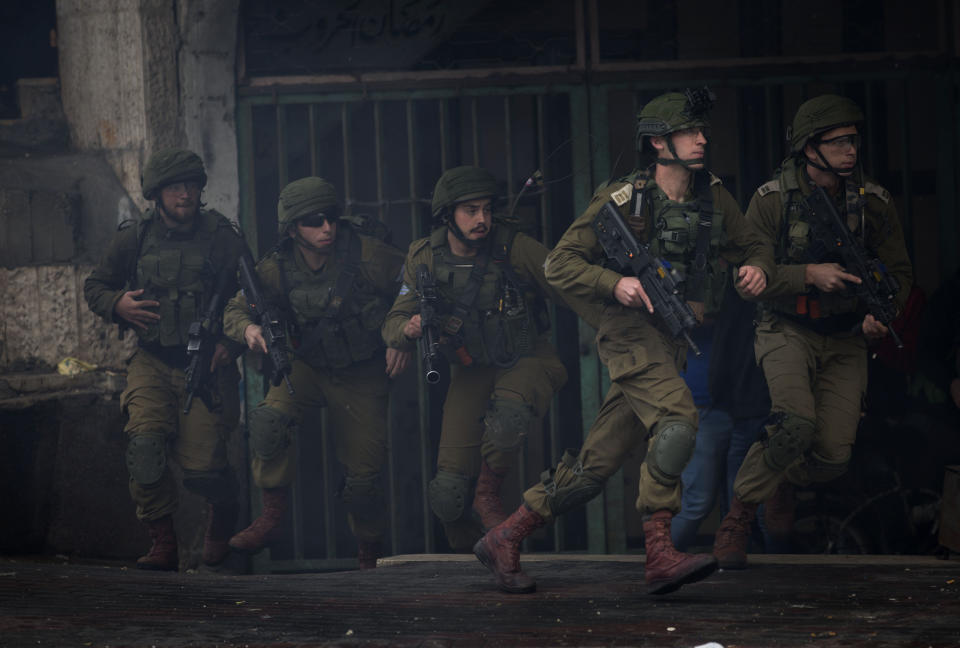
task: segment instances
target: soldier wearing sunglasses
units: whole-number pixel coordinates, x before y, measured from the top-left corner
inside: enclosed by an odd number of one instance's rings
[[[403,256],[400,250],[371,235],[362,218],[342,217],[333,185],[318,177],[308,177],[289,183],[280,193],[278,211],[280,242],[256,266],[266,298],[284,313],[293,351],[291,382],[296,392],[291,396],[283,383],[271,388],[264,401],[250,412],[247,420],[254,482],[262,489],[263,511],[251,525],[229,539],[232,549],[254,554],[276,539],[288,504],[289,486],[294,476],[293,443],[300,428],[308,434],[317,431],[304,416],[308,410],[325,406],[338,457],[346,472],[338,493],[358,544],[358,561],[360,569],[374,568],[381,553],[387,518],[380,472],[387,450],[387,416],[389,379],[404,370],[410,354],[383,346],[379,329],[398,288]],[[228,303],[224,317],[224,329],[231,338],[245,343],[252,351],[268,352],[261,328],[254,321],[242,292]]]

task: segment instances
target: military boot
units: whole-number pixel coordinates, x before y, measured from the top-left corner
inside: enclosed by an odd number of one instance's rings
[[[136,566],[140,569],[166,571],[176,571],[179,566],[178,551],[172,516],[168,515],[156,520],[145,520],[144,523],[152,540],[152,544],[147,554],[137,559]]]
[[[486,533],[474,546],[473,551],[482,564],[492,572],[500,588],[509,593],[524,593],[536,591],[536,582],[522,570],[519,561],[519,545],[523,540],[545,524],[544,519],[524,503],[507,519]]]
[[[789,539],[792,533],[795,516],[796,500],[795,487],[785,478],[779,485],[771,498],[764,502],[763,522],[765,530],[778,546],[785,546],[789,544]]]
[[[738,497],[734,496],[730,510],[722,521],[716,535],[713,553],[722,569],[745,569],[747,565],[747,547],[752,524],[756,514],[758,504],[745,504]]]
[[[377,562],[378,558],[382,557],[382,545],[380,541],[366,541],[358,540],[358,566],[360,570],[365,570],[377,568]]]
[[[645,581],[648,587],[647,593],[660,595],[672,592],[684,585],[704,579],[717,569],[717,560],[710,554],[688,554],[676,550],[671,539],[671,523],[673,515],[669,510],[661,510],[654,513],[643,521],[646,549]]]
[[[238,515],[238,509],[235,501],[229,501],[215,504],[209,501],[207,505],[208,517],[202,554],[202,562],[208,566],[216,566],[223,562],[229,552],[230,548],[228,543],[234,530]]]
[[[484,459],[481,463],[481,470],[475,488],[475,494],[472,506],[474,513],[478,516],[484,532],[488,531],[503,522],[508,517],[503,509],[500,497],[500,489],[504,479],[505,473],[498,473],[491,469]]]
[[[279,525],[287,509],[288,491],[286,487],[278,488],[265,488],[262,492],[263,509],[259,517],[252,522],[250,526],[234,535],[229,541],[229,546],[235,550],[249,554],[256,554],[278,537],[280,529]]]

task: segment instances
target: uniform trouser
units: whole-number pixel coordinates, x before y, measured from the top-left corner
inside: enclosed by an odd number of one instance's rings
[[[472,482],[479,474],[482,460],[496,473],[505,473],[515,466],[522,438],[538,425],[548,408],[553,395],[566,382],[567,374],[551,343],[543,336],[538,339],[533,355],[521,358],[510,369],[487,366],[465,367],[452,364],[451,381],[444,403],[437,465],[438,471],[456,474]],[[516,431],[518,442],[514,448],[500,448],[488,434],[484,420],[489,404],[498,399],[521,401],[530,408],[531,418],[530,429]],[[459,518],[443,524],[447,538],[454,549],[469,549],[475,540],[479,526],[470,517],[469,502]]]
[[[140,435],[161,435],[165,441],[165,456],[176,461],[184,471],[202,478],[191,482],[209,485],[229,481],[225,474],[227,467],[226,440],[239,421],[238,371],[233,361],[217,370],[212,382],[216,383],[222,409],[212,413],[200,397],[194,397],[189,414],[182,414],[186,398],[184,372],[171,367],[149,352],[139,348],[129,362],[126,388],[121,396],[121,406],[129,416],[125,429],[129,441]],[[165,466],[159,481],[145,486],[130,477],[129,490],[136,507],[137,518],[145,521],[158,519],[174,512],[178,504],[178,491],[169,466]],[[219,489],[215,484],[212,489],[197,493],[215,499],[211,492]]]
[[[291,397],[284,383],[271,387],[265,399],[259,406],[274,408],[293,418],[305,433],[320,433],[316,422],[307,423],[304,414],[309,410],[326,407],[327,423],[333,436],[337,459],[345,469],[348,479],[377,479],[387,453],[387,421],[389,384],[382,353],[373,358],[338,370],[317,370],[298,358],[293,359],[290,379],[296,393]],[[296,439],[285,439],[286,449],[267,461],[254,453],[251,463],[254,482],[262,488],[275,488],[290,485],[295,474],[296,460],[294,456]],[[384,534],[387,524],[385,505],[381,496],[375,510],[361,515],[348,512],[348,521],[355,536],[362,541],[376,541]]]
[[[606,333],[602,328],[597,337],[598,355],[609,371],[612,384],[577,458],[582,469],[595,483],[603,483],[621,467],[627,456],[648,434],[657,422],[666,418],[683,420],[696,427],[698,419],[697,410],[689,388],[679,374],[685,364],[686,344],[670,339],[644,317],[633,317],[631,327]],[[641,469],[636,507],[643,515],[666,509],[674,513],[680,510],[682,486],[679,479],[672,485],[666,485],[653,478],[644,459]],[[525,492],[524,499],[528,506],[547,520],[554,516],[551,504],[553,496],[547,493],[555,486],[558,492],[570,486],[578,479],[577,472],[561,461],[553,478],[554,484],[538,483]],[[655,441],[652,435],[648,441],[647,450]]]
[[[764,458],[765,444],[762,440],[752,445],[737,476],[734,487],[737,497],[746,504],[761,503],[772,496],[783,478],[801,487],[815,481],[828,481],[842,474],[851,455],[867,382],[867,361],[865,340],[860,335],[823,335],[773,315],[766,315],[758,325],[755,343],[756,356],[768,383],[772,414],[791,414],[815,422],[815,433],[809,450],[782,471],[774,470]],[[767,426],[767,434],[775,433],[775,423]]]

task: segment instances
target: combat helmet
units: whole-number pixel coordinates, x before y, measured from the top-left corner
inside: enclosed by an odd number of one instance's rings
[[[144,168],[141,178],[141,183],[144,199],[153,200],[157,198],[161,189],[171,184],[193,180],[199,182],[201,189],[205,186],[207,179],[203,163],[199,156],[190,150],[175,148],[166,148],[158,151],[151,155]]]
[[[801,152],[810,139],[824,132],[843,126],[861,124],[864,120],[864,116],[858,105],[850,99],[836,95],[827,94],[816,97],[806,101],[797,110],[792,125],[788,130],[787,137],[793,152]]]
[[[295,221],[306,216],[321,213],[333,220],[339,219],[341,211],[334,186],[330,182],[318,177],[305,177],[289,183],[280,192],[278,204],[278,226],[281,237]]]
[[[471,166],[458,166],[445,171],[436,184],[434,189],[431,208],[432,214],[435,218],[445,221],[452,212],[452,208],[458,203],[485,197],[494,198],[497,194],[497,182],[493,175],[484,168]]]
[[[642,151],[644,137],[661,136],[689,128],[698,128],[707,129],[709,125],[708,115],[715,102],[715,96],[707,87],[695,90],[687,89],[683,92],[673,92],[660,95],[646,104],[637,115],[637,129],[636,134],[638,150]],[[688,162],[678,159],[671,138],[667,138],[667,147],[675,157],[669,160],[660,158],[656,161],[661,164],[680,164],[686,167]],[[703,162],[697,159],[697,163]]]

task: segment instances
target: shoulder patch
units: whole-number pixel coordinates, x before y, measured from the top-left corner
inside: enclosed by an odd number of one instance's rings
[[[708,173],[710,180],[709,184],[711,186],[719,184],[723,184],[720,178],[712,173]]]
[[[757,194],[762,197],[774,191],[779,192],[780,190],[780,182],[777,180],[772,180],[760,186],[757,190]]]
[[[875,196],[885,203],[889,203],[891,197],[888,191],[881,186],[871,182],[867,181],[864,186],[865,192]]]
[[[629,183],[624,185],[619,189],[611,193],[610,197],[618,207],[627,203],[632,196],[633,188],[632,184]]]
[[[408,255],[412,256],[417,254],[427,247],[430,243],[430,238],[424,238],[411,242],[408,252]]]

